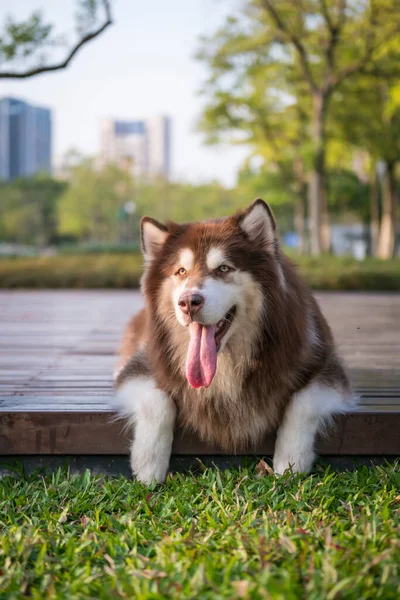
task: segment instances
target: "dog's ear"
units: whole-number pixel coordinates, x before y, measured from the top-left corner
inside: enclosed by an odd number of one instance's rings
[[[259,198],[257,198],[250,207],[239,216],[239,226],[248,236],[250,240],[268,250],[273,250],[276,242],[276,224],[271,210],[266,202]]]
[[[145,216],[141,220],[140,228],[141,232],[141,249],[146,261],[150,261],[162,247],[166,240],[168,235],[168,230],[166,226],[149,217]]]

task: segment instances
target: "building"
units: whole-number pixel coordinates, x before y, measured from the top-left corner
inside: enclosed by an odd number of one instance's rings
[[[51,111],[46,108],[33,106],[21,100],[13,98],[1,98],[0,103],[0,179],[8,181],[18,177],[31,176],[38,172],[43,172],[51,173],[51,148],[52,124]]]
[[[150,118],[146,120],[147,141],[147,149],[148,171],[151,175],[169,177],[171,166],[171,122],[168,117],[160,116]]]
[[[143,120],[132,121],[106,120],[101,122],[100,157],[101,165],[115,163],[128,170],[137,178],[145,179],[160,176],[168,179],[170,175],[171,157],[171,133],[170,118],[163,116],[158,116]]]
[[[101,124],[101,164],[115,163],[124,168],[130,170],[135,177],[142,177],[147,171],[147,137],[144,122],[140,121],[124,121],[104,120]]]

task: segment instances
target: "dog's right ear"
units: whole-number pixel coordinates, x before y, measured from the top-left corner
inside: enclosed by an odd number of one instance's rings
[[[140,229],[141,231],[141,249],[146,262],[152,260],[156,254],[161,249],[167,238],[168,234],[168,230],[166,226],[151,218],[146,216],[141,219]]]

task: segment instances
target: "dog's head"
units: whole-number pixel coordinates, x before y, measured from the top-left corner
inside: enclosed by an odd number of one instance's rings
[[[168,327],[177,343],[183,345],[186,358],[186,376],[191,386],[197,388],[211,385],[217,366],[217,354],[229,350],[234,342],[236,348],[244,343],[247,348],[255,344],[259,335],[260,323],[267,297],[284,284],[277,243],[275,222],[270,209],[264,201],[258,198],[248,209],[228,218],[180,225],[173,223],[163,225],[148,217],[144,217],[141,222],[141,243],[146,265],[143,281],[143,289],[153,309]]]

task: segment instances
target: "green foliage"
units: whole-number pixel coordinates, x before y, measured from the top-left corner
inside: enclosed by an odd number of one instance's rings
[[[8,183],[0,183],[0,240],[16,242],[22,244],[33,244],[42,247],[57,240],[57,202],[66,187],[65,183],[53,179],[46,175],[38,175],[32,178],[18,179]]]
[[[138,221],[144,214],[163,221],[171,220],[181,222],[213,218],[231,214],[240,208],[246,207],[254,199],[255,185],[243,185],[234,190],[228,189],[217,183],[194,185],[189,183],[171,182],[161,179],[150,182],[135,182],[126,171],[114,165],[109,165],[99,172],[90,161],[86,161],[73,170],[73,176],[69,187],[59,202],[59,233],[83,240],[104,244],[114,243],[120,241],[137,242]],[[136,207],[135,214],[121,222],[120,217],[124,204],[128,201],[133,201]],[[266,176],[264,189],[269,188],[269,180]],[[276,200],[277,194],[270,199]]]
[[[18,22],[10,16],[6,20],[3,33],[0,37],[0,63],[14,61],[28,58],[39,48],[43,49],[46,46],[55,46],[56,40],[51,37],[53,29],[52,25],[45,22],[41,11],[35,11],[24,21]]]
[[[171,220],[182,222],[218,217],[231,214],[241,207],[241,199],[235,190],[227,189],[217,183],[195,185],[188,183],[169,182],[162,180],[147,184],[139,184],[137,188],[136,200],[138,209],[138,213],[141,217],[146,214],[162,221]],[[251,202],[252,198],[246,200],[245,206]]]
[[[37,288],[110,288],[133,289],[138,288],[142,271],[142,257],[136,253],[128,254],[92,255],[87,253],[81,255],[29,258],[0,259],[0,288]],[[294,257],[301,274],[310,286],[316,289],[329,290],[400,291],[400,259],[396,259],[384,261],[372,258],[361,261],[348,257],[340,258],[327,255],[316,258],[304,257]]]
[[[279,600],[315,599],[346,600],[374,599],[397,600],[400,594],[399,573],[400,558],[399,467],[398,463],[381,467],[360,467],[354,471],[337,473],[321,468],[308,477],[257,477],[254,462],[247,468],[232,470],[205,469],[199,474],[169,474],[166,484],[149,490],[136,481],[95,477],[88,472],[73,476],[65,469],[44,477],[36,474],[26,478],[4,477],[0,484],[0,595],[9,600],[24,598],[106,599],[119,597],[148,599],[169,598],[197,598],[215,600],[240,597]]]
[[[295,261],[299,266],[300,272],[309,286],[317,290],[342,291],[400,291],[400,259],[382,260],[375,258],[369,258],[359,261],[351,257],[335,257],[331,255],[322,255],[318,257],[296,257]]]
[[[66,243],[57,247],[57,255],[62,256],[78,256],[93,255],[116,254],[138,254],[140,251],[140,245],[139,240],[135,242],[114,244],[100,243]]]
[[[331,123],[332,135],[335,135],[355,147],[363,148],[376,160],[380,159],[389,162],[396,162],[400,160],[400,101],[398,79],[398,69],[395,75],[382,81],[372,76],[359,77],[352,85],[346,84],[333,96]],[[400,60],[400,38],[399,41],[398,60]]]
[[[99,4],[100,4],[98,0],[78,0],[77,4],[76,19],[76,29],[78,33],[82,36],[88,31],[94,28],[98,22],[99,10]]]
[[[61,182],[45,176],[19,180],[6,184],[0,184],[1,203],[0,208],[0,241],[34,244],[39,247],[56,242],[73,242],[86,252],[93,248],[115,247],[126,244],[138,248],[139,219],[146,214],[162,221],[172,220],[181,222],[227,216],[242,208],[246,208],[261,192],[272,206],[280,222],[281,233],[292,229],[290,198],[279,174],[244,169],[239,178],[238,186],[234,189],[228,189],[217,183],[194,185],[189,183],[171,182],[161,179],[146,183],[133,180],[127,171],[115,165],[109,165],[99,171],[91,160],[81,160],[71,171],[70,182]],[[129,201],[135,204],[135,212],[129,215],[123,208]]]
[[[361,181],[354,172],[347,170],[334,170],[329,174],[328,197],[328,203],[331,211],[336,217],[340,215],[352,213],[359,219],[368,223],[369,215],[369,205],[367,201],[369,194],[369,186]]]
[[[278,3],[267,0],[245,0],[239,13],[227,18],[225,23],[210,37],[203,39],[198,58],[207,65],[209,76],[202,91],[206,101],[200,125],[208,143],[230,141],[248,146],[250,153],[262,159],[265,169],[280,174],[282,187],[294,203],[304,201],[305,189],[312,171],[317,171],[325,183],[325,155],[330,168],[349,170],[355,146],[373,151],[374,157],[384,158],[388,153],[397,160],[399,138],[395,116],[399,105],[398,69],[400,46],[400,4],[395,0],[351,2],[329,2],[314,0],[299,3],[292,0],[282,0]],[[364,220],[369,211],[367,194],[356,193],[356,183],[347,178],[347,192],[342,205],[340,196],[329,198],[330,207],[355,212]],[[320,189],[316,204],[322,208],[323,202]],[[332,189],[336,188],[337,178],[334,173]],[[348,196],[350,182],[352,201]]]
[[[98,242],[116,242],[122,234],[121,230],[126,228],[121,220],[125,203],[135,198],[135,190],[133,181],[126,171],[114,165],[109,165],[101,170],[96,169],[92,160],[86,160],[73,169],[73,177],[70,185],[60,200],[58,208],[59,233],[66,236]],[[134,225],[130,223],[132,231]]]
[[[279,231],[281,235],[289,231],[293,231],[293,195],[283,180],[281,171],[268,171],[261,167],[257,169],[246,166],[239,171],[236,192],[242,200],[242,208],[249,204],[249,199],[254,199],[261,196],[273,209],[274,216],[277,221]]]
[[[124,255],[102,255],[96,256],[86,255],[51,257],[0,259],[0,287],[9,288],[116,288],[136,289],[139,287],[142,270],[142,257],[138,254]]]
[[[5,17],[4,25],[0,30],[0,78],[29,77],[48,70],[52,71],[65,67],[79,48],[102,32],[111,22],[110,4],[108,0],[76,0],[75,28],[78,35],[78,40],[69,40],[67,35],[55,33],[56,26],[46,20],[41,10],[35,10],[26,18],[19,20],[10,15]],[[69,53],[59,63],[50,61],[50,56],[61,47],[69,47]],[[103,26],[99,26],[103,19]]]
[[[283,184],[280,172],[276,171],[267,171],[262,168],[257,169],[249,167],[244,167],[239,171],[238,178],[237,187],[241,197],[249,199],[257,197],[261,195],[265,201],[269,203],[275,210],[283,206],[289,206],[292,202],[292,196],[287,187]]]
[[[271,175],[280,186],[280,196],[285,195],[287,200],[295,203],[305,181],[304,176],[305,164],[309,160],[310,139],[307,124],[310,114],[310,103],[305,93],[304,85],[294,74],[291,66],[274,58],[274,54],[279,53],[273,41],[265,42],[271,33],[267,31],[265,24],[254,11],[247,11],[242,19],[228,19],[225,28],[218,31],[213,39],[203,40],[203,51],[197,56],[208,64],[211,74],[203,90],[207,102],[198,128],[205,133],[207,143],[229,142],[248,146],[250,154],[258,158],[262,165],[262,173]]]

